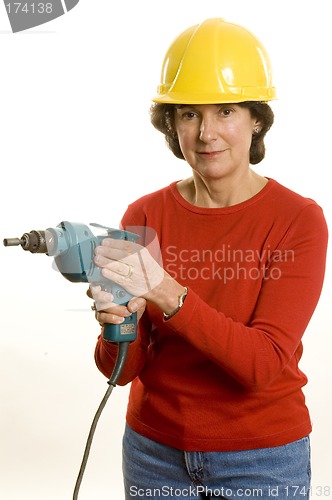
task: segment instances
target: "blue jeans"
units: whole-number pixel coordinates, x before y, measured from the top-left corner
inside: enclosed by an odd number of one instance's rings
[[[285,500],[296,499],[309,499],[310,477],[310,442],[308,436],[299,440],[279,447],[230,452],[188,452],[169,447],[146,438],[136,433],[127,424],[123,440],[123,469],[126,500],[139,499],[145,500],[171,498],[179,500],[220,499],[272,500],[276,498]]]

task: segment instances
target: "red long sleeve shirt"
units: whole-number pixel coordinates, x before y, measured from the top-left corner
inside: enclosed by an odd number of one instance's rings
[[[264,188],[251,199],[227,208],[202,208],[191,205],[177,192],[176,183],[140,199],[129,206],[122,222],[122,226],[132,231],[135,226],[152,227],[158,235],[165,270],[178,281],[190,289],[182,309],[166,322],[161,311],[150,302],[140,322],[137,340],[130,345],[128,359],[118,384],[122,385],[132,382],[126,420],[134,430],[149,438],[173,447],[190,451],[226,451],[278,446],[301,438],[311,432],[311,423],[302,388],[308,381],[298,366],[302,353],[301,339],[319,299],[324,275],[327,240],[327,227],[321,208],[312,200],[302,197],[270,179]],[[106,342],[100,336],[97,343],[95,357],[98,368],[109,378],[116,358],[116,346]]]

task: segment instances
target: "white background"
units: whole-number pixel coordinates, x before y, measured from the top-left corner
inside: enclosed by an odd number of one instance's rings
[[[150,125],[148,110],[158,82],[163,56],[171,41],[184,29],[209,17],[220,17],[245,26],[261,38],[271,56],[279,99],[272,104],[276,117],[275,123],[268,135],[266,160],[255,168],[263,175],[272,177],[303,195],[313,198],[323,207],[329,226],[332,218],[330,178],[331,164],[331,52],[332,40],[329,1],[210,0],[127,1],[82,0],[72,11],[52,22],[29,31],[12,35],[4,5],[0,3],[0,30],[1,78],[0,82],[1,238],[20,236],[27,231],[54,226],[63,220],[86,223],[95,222],[116,227],[127,205],[136,198],[190,174],[189,167],[169,153],[162,136]],[[71,498],[91,421],[108,385],[94,364],[93,353],[98,332],[84,284],[71,284],[53,270],[50,257],[22,252],[21,248],[6,248],[1,245],[0,386],[0,500],[67,500]],[[329,255],[326,281],[320,303],[304,337],[305,352],[301,366],[310,379],[305,391],[314,426],[312,437],[313,498],[332,496],[332,432],[330,307],[331,287],[331,259]],[[95,437],[80,495],[81,500],[123,499],[121,467],[121,443],[128,388],[116,387],[102,415]]]

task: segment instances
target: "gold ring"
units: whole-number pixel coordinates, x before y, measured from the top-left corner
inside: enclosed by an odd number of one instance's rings
[[[122,277],[129,278],[132,276],[133,272],[133,266],[129,264],[125,264],[128,266],[128,271],[126,275],[122,275],[124,276]]]

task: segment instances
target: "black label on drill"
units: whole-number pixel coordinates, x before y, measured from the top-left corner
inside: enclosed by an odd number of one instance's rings
[[[120,335],[124,335],[135,334],[136,330],[136,325],[132,323],[127,323],[129,324],[121,324],[120,327]]]

